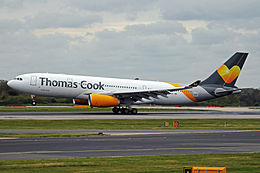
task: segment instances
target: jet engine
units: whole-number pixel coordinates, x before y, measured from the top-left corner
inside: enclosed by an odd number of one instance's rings
[[[120,103],[119,99],[108,95],[98,94],[91,94],[89,98],[89,106],[100,107],[111,107],[118,106]]]

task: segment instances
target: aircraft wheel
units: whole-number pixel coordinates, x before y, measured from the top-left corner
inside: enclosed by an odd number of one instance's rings
[[[36,106],[37,104],[37,102],[33,100],[32,103],[31,101],[32,106]]]
[[[129,109],[125,108],[122,108],[121,111],[122,114],[129,114],[130,113]]]
[[[114,114],[115,112],[115,114],[119,113],[120,109],[116,107],[115,106],[112,110]]]
[[[133,108],[132,110],[131,108],[131,114],[136,115],[138,113],[137,109]]]

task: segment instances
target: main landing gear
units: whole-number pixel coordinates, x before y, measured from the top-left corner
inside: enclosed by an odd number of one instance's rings
[[[123,114],[131,114],[136,115],[138,113],[137,109],[133,108],[125,108],[115,107],[111,110],[116,114],[120,113]]]

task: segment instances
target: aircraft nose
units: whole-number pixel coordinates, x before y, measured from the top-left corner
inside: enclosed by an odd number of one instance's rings
[[[13,84],[13,80],[11,80],[7,82],[7,85],[12,88]]]

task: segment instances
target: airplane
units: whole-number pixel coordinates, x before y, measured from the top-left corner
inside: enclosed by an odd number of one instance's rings
[[[12,80],[8,81],[7,85],[15,90],[32,95],[32,105],[36,105],[35,95],[68,98],[73,99],[73,104],[85,104],[91,107],[113,107],[112,110],[114,113],[129,114],[137,114],[138,112],[136,108],[132,108],[132,105],[139,104],[173,105],[181,105],[208,100],[232,94],[240,93],[241,89],[235,86],[237,80],[244,63],[249,53],[237,52],[230,58],[206,79],[202,81],[198,80],[189,85],[184,85],[176,83],[127,79],[111,78],[62,74],[42,73],[32,73],[19,75]]]

